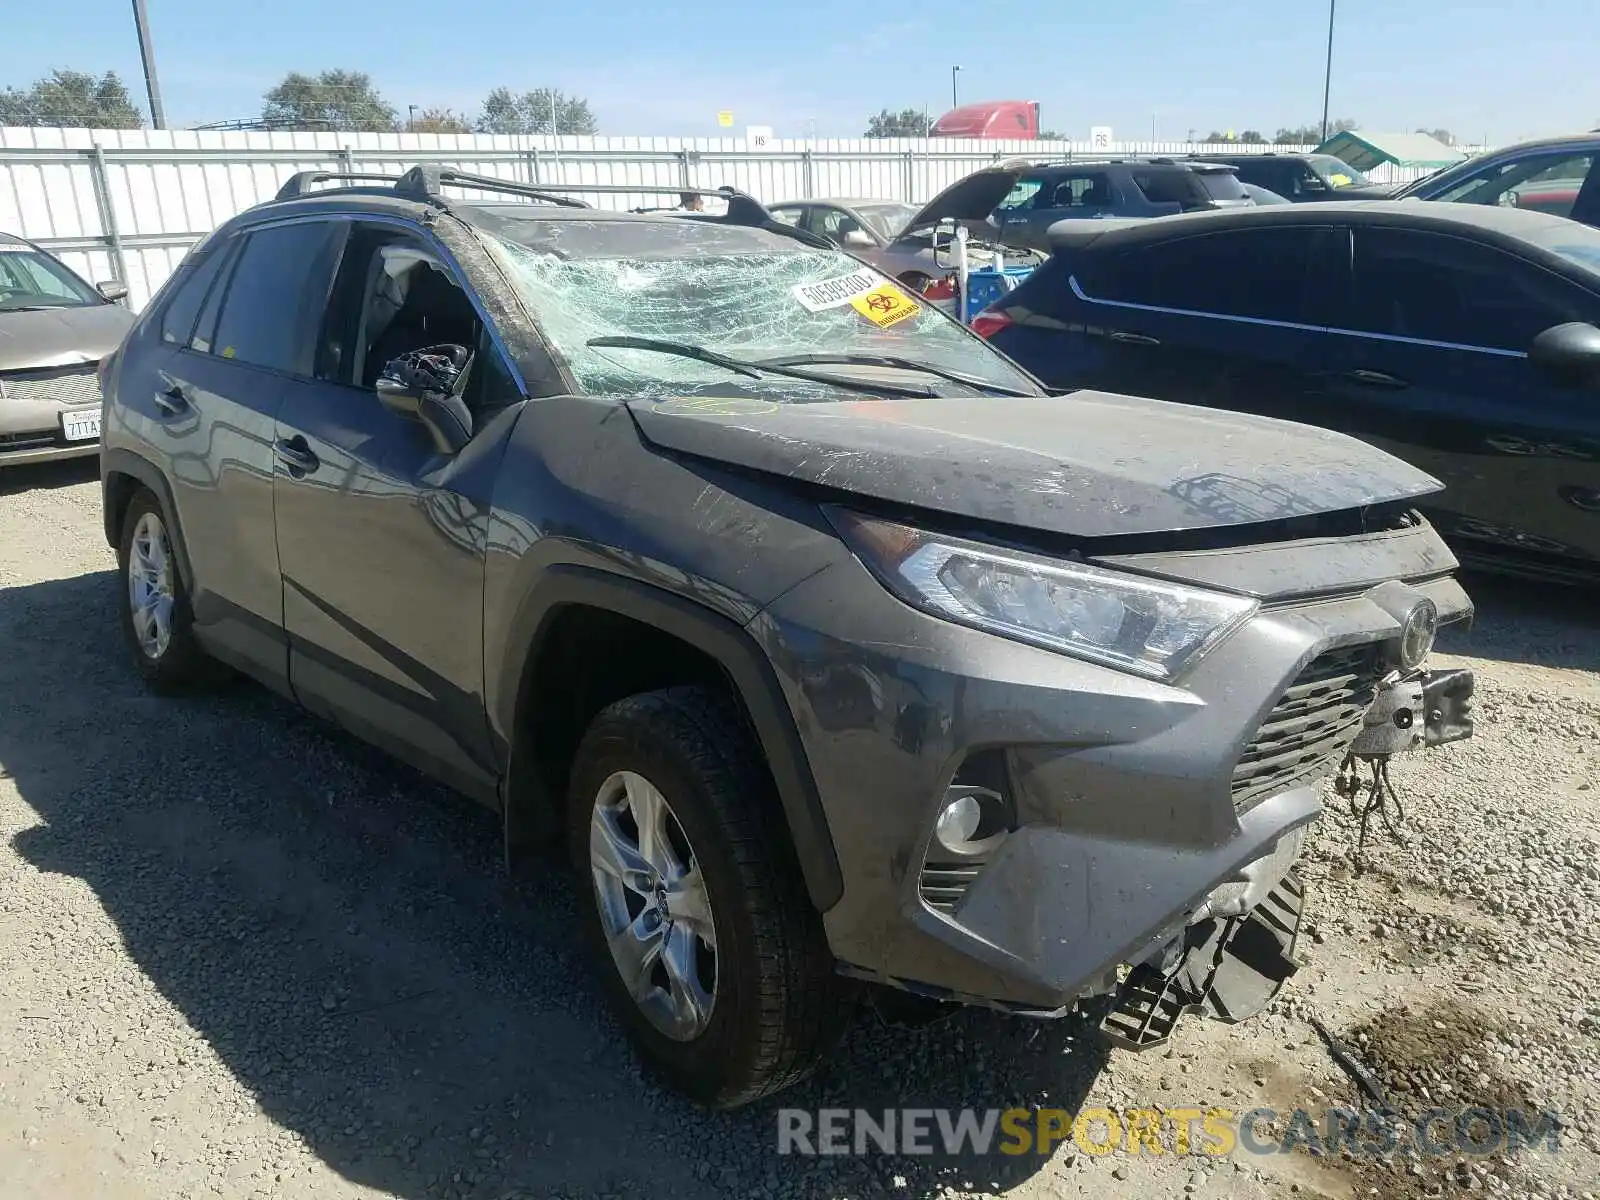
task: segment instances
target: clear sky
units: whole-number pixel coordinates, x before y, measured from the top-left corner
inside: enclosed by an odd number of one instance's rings
[[[553,86],[588,99],[605,134],[718,135],[717,110],[733,110],[737,126],[769,124],[779,137],[860,136],[868,115],[886,107],[948,108],[952,64],[960,64],[960,98],[1040,100],[1044,125],[1084,139],[1091,125],[1111,125],[1120,140],[1174,140],[1215,130],[1274,129],[1320,120],[1328,9],[1323,0],[1142,0],[1108,3],[815,0],[795,4],[593,0],[147,0],[168,120],[175,125],[259,115],[262,94],[288,71],[345,68],[367,72],[403,117],[407,105],[452,107],[474,117],[489,88]],[[1375,131],[1445,127],[1466,141],[1496,141],[1600,127],[1600,0],[1339,0],[1334,49],[1331,111]],[[51,67],[118,72],[144,101],[131,0],[11,0],[0,61],[0,85],[26,86]]]

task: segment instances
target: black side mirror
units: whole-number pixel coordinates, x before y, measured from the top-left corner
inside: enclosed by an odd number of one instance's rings
[[[117,281],[104,281],[96,284],[96,289],[105,300],[112,302],[117,302],[127,297],[129,293],[127,285]]]
[[[1594,388],[1600,386],[1600,328],[1584,322],[1571,322],[1554,326],[1537,335],[1531,345],[1528,357],[1534,367],[1553,381],[1569,386]]]
[[[438,452],[449,456],[457,453],[470,441],[473,434],[473,417],[459,393],[472,357],[470,349],[459,345],[439,345],[412,352],[390,361],[377,380],[376,391],[381,402],[391,410],[417,419],[428,431]]]

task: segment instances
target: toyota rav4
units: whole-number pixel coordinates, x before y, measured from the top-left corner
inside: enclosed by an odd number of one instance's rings
[[[1046,1018],[1085,1007],[1121,1045],[1157,1045],[1186,1010],[1238,1020],[1259,1009],[1293,969],[1302,896],[1293,865],[1325,780],[1351,755],[1381,772],[1390,753],[1465,735],[1471,676],[1427,668],[1435,628],[1471,613],[1448,549],[1412,507],[1437,481],[1347,436],[1282,422],[1098,392],[1053,396],[985,342],[879,273],[724,188],[725,216],[607,212],[555,191],[419,167],[399,179],[306,174],[208,236],[163,287],[106,370],[102,470],[106,535],[120,555],[119,616],[132,662],[157,690],[195,686],[232,667],[494,808],[513,864],[542,844],[565,847],[605,986],[646,1061],[701,1103],[732,1107],[795,1082],[829,1050],[856,999],[878,987]]]

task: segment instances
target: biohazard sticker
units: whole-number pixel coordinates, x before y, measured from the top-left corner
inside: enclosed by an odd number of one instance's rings
[[[878,327],[889,327],[917,314],[921,308],[906,293],[891,283],[884,282],[866,293],[851,299],[850,303],[858,312]]]
[[[815,313],[842,306],[871,291],[878,285],[881,278],[871,271],[861,269],[842,276],[820,281],[796,285],[790,289],[801,305],[810,312]]]

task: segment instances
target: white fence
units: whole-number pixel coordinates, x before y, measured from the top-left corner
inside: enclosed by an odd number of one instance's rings
[[[921,202],[973,171],[1010,158],[1090,157],[1108,152],[1084,142],[994,141],[943,139],[778,140],[754,150],[743,139],[237,132],[0,128],[0,232],[16,233],[46,246],[91,280],[125,282],[134,308],[143,306],[198,238],[241,210],[268,199],[296,171],[321,169],[396,174],[421,161],[526,183],[605,184],[663,188],[734,186],[769,203],[816,196],[878,197]],[[1164,143],[1116,143],[1110,150],[1122,154],[1177,154],[1275,148]],[[655,193],[587,196],[592,203],[623,208],[674,202]],[[1418,172],[1376,173],[1379,181],[1400,181]]]

